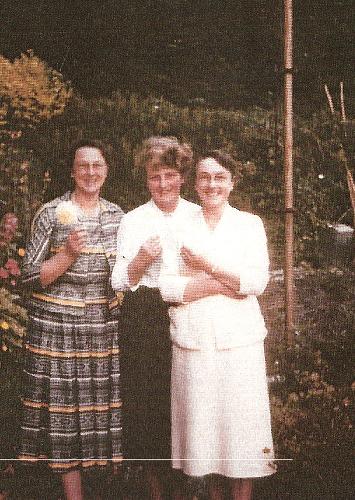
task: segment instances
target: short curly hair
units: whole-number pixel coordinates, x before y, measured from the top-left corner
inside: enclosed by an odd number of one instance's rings
[[[164,166],[175,169],[184,175],[190,170],[193,164],[193,153],[191,147],[188,143],[181,143],[176,137],[170,136],[153,136],[143,141],[143,142],[135,157],[135,166],[139,168],[145,168],[150,161],[155,161],[157,165]]]

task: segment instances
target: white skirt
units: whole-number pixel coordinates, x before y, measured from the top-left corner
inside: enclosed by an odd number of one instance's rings
[[[275,472],[269,401],[267,385],[263,341],[251,345],[220,351],[212,350],[206,351],[186,350],[174,345],[173,350],[172,375],[172,466],[192,476],[201,476],[213,473],[234,478],[247,478],[267,476]]]

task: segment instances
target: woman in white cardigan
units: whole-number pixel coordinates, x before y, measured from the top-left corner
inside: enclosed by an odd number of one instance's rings
[[[257,298],[267,286],[269,263],[265,231],[261,220],[258,216],[232,208],[227,201],[235,183],[235,162],[230,156],[220,151],[211,151],[197,163],[195,187],[203,208],[191,221],[188,227],[180,228],[179,236],[181,245],[180,255],[161,274],[160,285],[163,300],[174,304],[169,310],[173,348],[172,385],[172,466],[190,476],[201,476],[215,474],[231,478],[231,499],[250,499],[252,490],[251,478],[266,476],[275,472],[263,341],[266,335],[266,329]],[[223,498],[215,480],[210,498]]]

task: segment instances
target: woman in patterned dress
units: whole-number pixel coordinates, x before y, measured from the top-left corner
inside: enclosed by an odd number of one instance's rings
[[[123,213],[119,207],[99,197],[108,173],[108,153],[103,144],[97,141],[83,141],[73,148],[70,165],[75,189],[46,204],[35,215],[23,265],[23,283],[28,292],[29,325],[26,340],[26,352],[21,449],[19,458],[27,463],[47,459],[52,470],[61,473],[66,499],[82,499],[81,470],[96,466],[105,466],[110,462],[121,461],[121,405],[119,389],[118,328],[118,298],[110,286],[109,279],[115,260],[116,233]]]

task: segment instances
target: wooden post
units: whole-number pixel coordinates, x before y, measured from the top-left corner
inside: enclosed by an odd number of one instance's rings
[[[285,332],[288,345],[294,344],[294,288],[293,265],[293,214],[294,210],[293,203],[293,100],[293,31],[292,0],[284,0],[284,175],[285,197],[285,305]]]

